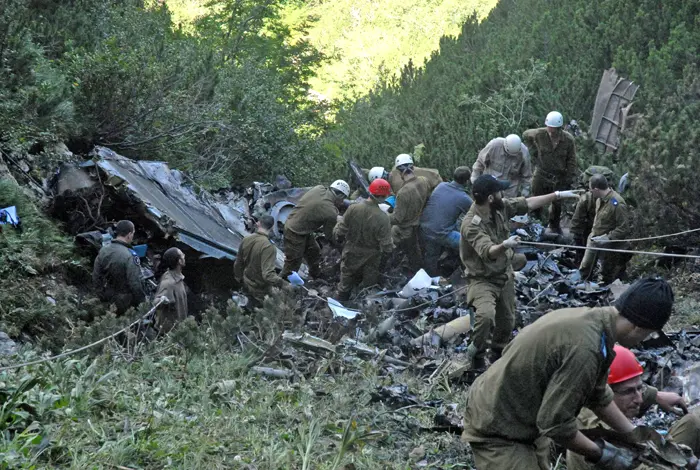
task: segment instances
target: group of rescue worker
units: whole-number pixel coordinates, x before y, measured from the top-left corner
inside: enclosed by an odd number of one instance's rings
[[[634,462],[625,451],[603,441],[594,442],[579,430],[597,419],[614,430],[628,434],[635,428],[629,420],[655,403],[668,408],[685,405],[681,397],[641,386],[641,368],[627,349],[663,327],[670,315],[674,296],[666,281],[656,278],[642,279],[629,288],[611,307],[568,309],[551,312],[513,337],[515,322],[514,268],[519,263],[519,236],[511,232],[510,221],[515,215],[534,214],[549,205],[548,230],[561,234],[561,203],[567,199],[577,202],[570,230],[576,244],[587,247],[579,265],[583,276],[589,278],[600,258],[603,282],[611,282],[622,273],[629,258],[626,253],[596,251],[595,247],[626,248],[629,226],[626,202],[611,186],[610,175],[604,167],[593,167],[583,175],[589,191],[574,190],[577,171],[575,140],[565,129],[562,115],[554,110],[546,116],[545,127],[490,140],[472,165],[455,168],[452,181],[444,182],[436,170],[417,167],[409,154],[398,155],[390,172],[379,166],[367,171],[369,197],[351,196],[351,187],[343,180],[310,188],[291,211],[284,226],[284,265],[279,275],[276,271],[277,250],[270,239],[275,220],[265,215],[256,222],[255,233],[243,239],[234,266],[234,277],[258,306],[273,288],[291,289],[304,261],[312,278],[323,277],[321,248],[315,234],[322,230],[332,247],[341,249],[340,276],[336,299],[349,300],[355,289],[379,284],[380,274],[406,256],[410,273],[423,268],[434,277],[443,249],[459,255],[468,284],[467,303],[476,316],[467,352],[473,368],[482,372],[470,390],[463,438],[470,443],[478,470],[549,469],[549,448],[552,440],[569,451],[569,468],[633,469]],[[116,225],[116,240],[101,250],[95,262],[94,282],[104,300],[114,302],[120,312],[146,298],[140,286],[138,257],[130,247],[135,226],[123,220]],[[157,295],[169,301],[159,312],[156,323],[166,332],[187,315],[183,271],[185,256],[173,247],[162,255],[168,271],[161,279]],[[700,418],[693,413],[680,421],[670,435],[700,448]]]

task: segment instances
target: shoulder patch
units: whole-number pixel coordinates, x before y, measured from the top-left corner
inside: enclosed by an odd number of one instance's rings
[[[135,265],[140,266],[140,259],[138,255],[133,249],[129,249],[130,252],[132,256],[132,260]]]
[[[480,224],[482,220],[480,216],[478,215],[474,215],[471,222],[474,225],[478,225]]]
[[[612,198],[611,201],[611,202],[613,206],[617,206],[619,203],[619,202],[616,198]]]

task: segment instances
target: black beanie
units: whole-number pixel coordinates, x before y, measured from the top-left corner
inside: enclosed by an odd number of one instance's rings
[[[669,319],[674,301],[673,291],[668,283],[657,276],[638,280],[623,293],[614,305],[622,316],[640,328],[660,330]]]

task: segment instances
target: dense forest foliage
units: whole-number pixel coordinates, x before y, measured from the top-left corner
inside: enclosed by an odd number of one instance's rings
[[[479,18],[494,3],[481,0],[459,5],[455,1],[366,2],[282,0],[121,0],[34,0],[7,0],[0,7],[0,146],[6,152],[48,152],[50,143],[64,141],[75,151],[100,143],[132,157],[166,160],[191,174],[201,185],[218,187],[284,173],[299,185],[341,176],[345,158],[356,158],[366,165],[390,165],[397,152],[415,152],[425,165],[438,167],[446,177],[457,164],[471,164],[480,148],[492,137],[540,125],[548,110],[557,109],[586,126],[602,71],[611,66],[641,85],[632,110],[638,117],[615,158],[595,156],[588,141],[580,140],[581,167],[596,160],[633,173],[633,200],[651,222],[663,216],[667,227],[700,224],[700,205],[693,196],[694,169],[698,158],[698,85],[699,3],[687,0],[665,2],[501,0],[484,21]],[[440,38],[439,47],[422,66],[421,62],[435,38],[462,22],[461,33]],[[400,74],[391,73],[406,62]],[[317,99],[325,94],[337,100]]]

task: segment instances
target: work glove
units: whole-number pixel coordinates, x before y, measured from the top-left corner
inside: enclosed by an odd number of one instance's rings
[[[602,455],[600,459],[595,465],[595,469],[608,470],[631,470],[637,467],[639,463],[635,461],[635,456],[630,450],[623,448],[619,448],[603,440],[597,440],[596,443],[601,449]]]
[[[578,199],[580,194],[584,192],[583,190],[568,190],[566,191],[555,191],[556,199]]]
[[[502,245],[507,248],[513,248],[517,247],[520,241],[520,237],[516,235],[510,236],[507,240],[503,241]]]
[[[291,285],[297,286],[301,286],[305,284],[303,280],[298,274],[296,271],[293,271],[288,277],[287,275],[287,279]]]
[[[592,237],[591,240],[594,244],[599,245],[603,245],[610,241],[609,237],[607,234],[603,234],[603,235]]]

